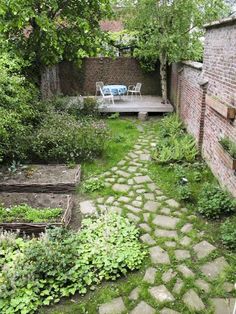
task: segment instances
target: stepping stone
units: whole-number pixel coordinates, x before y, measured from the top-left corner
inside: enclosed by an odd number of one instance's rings
[[[141,289],[140,287],[137,287],[133,289],[130,294],[128,298],[131,300],[132,300],[136,301],[139,297],[139,296]]]
[[[160,205],[159,203],[152,201],[147,201],[144,206],[144,209],[149,211],[151,212],[155,212],[158,208]]]
[[[130,198],[125,196],[122,196],[118,198],[118,201],[124,203],[129,203],[130,202]]]
[[[80,210],[83,215],[92,215],[96,213],[97,212],[93,202],[88,200],[89,201],[86,201],[80,202]]]
[[[125,205],[125,207],[129,210],[130,210],[135,213],[139,213],[141,210],[142,209],[129,205]]]
[[[115,182],[115,178],[106,178],[105,181],[107,182],[114,183]]]
[[[137,155],[131,152],[127,154],[129,155],[128,156],[132,158],[133,159],[134,159],[138,157]]]
[[[177,270],[181,272],[185,278],[194,277],[194,273],[185,265],[179,265],[178,267],[177,265]]]
[[[147,244],[151,246],[152,245],[156,244],[156,242],[148,233],[146,234],[145,234],[140,237],[141,241],[142,241]]]
[[[146,190],[144,189],[138,189],[135,191],[139,194],[142,194],[146,192]]]
[[[221,298],[215,298],[211,300],[215,309],[214,314],[234,314],[233,312],[236,299],[230,298],[225,299]]]
[[[156,286],[149,289],[150,294],[158,301],[161,302],[174,301],[174,297],[173,296],[167,289],[164,285],[159,285],[161,286]]]
[[[149,176],[136,176],[135,178],[134,176],[134,180],[137,184],[148,183],[146,182],[151,182],[151,180]]]
[[[177,273],[172,270],[174,269],[170,269],[162,275],[162,281],[165,283],[169,282],[171,280],[175,277]]]
[[[202,279],[198,279],[195,281],[195,285],[200,289],[207,293],[210,291],[210,287],[208,283]]]
[[[161,209],[160,212],[166,215],[169,215],[171,212],[172,211],[168,208],[165,207]]]
[[[155,280],[155,278],[157,270],[155,268],[151,267],[149,267],[146,271],[143,280],[144,281],[151,284],[154,284]]]
[[[155,228],[155,233],[154,233],[156,237],[164,237],[177,239],[178,237],[178,235],[176,231],[172,230],[156,229]]]
[[[163,228],[174,229],[175,229],[178,222],[179,222],[179,218],[170,217],[162,215],[156,215],[155,220],[154,218],[153,223]]]
[[[145,223],[146,222],[148,222],[150,215],[150,213],[144,213],[143,215]]]
[[[134,197],[135,193],[132,191],[130,191],[128,195],[130,197]]]
[[[123,177],[127,178],[131,176],[131,174],[127,172],[122,170],[118,170],[117,172],[116,170],[116,174]]]
[[[189,291],[184,294],[183,298],[183,302],[187,305],[190,310],[193,310],[198,312],[205,309],[205,305],[204,304],[196,292],[192,289],[189,290]]]
[[[132,204],[133,206],[141,208],[139,207],[142,207],[142,202],[140,201],[133,201]]]
[[[112,204],[115,200],[116,199],[112,196],[108,197],[108,198],[105,203],[108,204]]]
[[[178,278],[173,288],[173,292],[177,294],[180,294],[181,291],[183,286],[184,286],[184,284],[182,280]]]
[[[133,179],[129,179],[128,181],[128,185],[133,185],[134,184],[134,180]]]
[[[110,169],[114,172],[118,170],[118,167],[113,167]]]
[[[177,312],[173,310],[168,308],[165,308],[161,310],[160,313],[161,314],[180,314],[180,312]]]
[[[155,195],[152,193],[145,193],[144,196],[145,199],[148,200],[154,200],[155,199]]]
[[[181,232],[186,233],[188,233],[192,230],[193,226],[192,224],[188,223],[186,224],[181,228]]]
[[[121,215],[122,211],[122,209],[118,207],[114,206],[111,206],[107,209],[109,209],[109,211],[115,212],[120,215]]]
[[[147,184],[148,189],[152,191],[152,192],[156,190],[157,186],[153,183],[149,183],[151,184]]]
[[[160,247],[158,246],[156,246],[149,249],[149,250],[152,262],[152,263],[157,264],[170,264],[169,254]]]
[[[223,285],[223,289],[227,292],[232,292],[234,289],[234,285],[233,284],[229,282],[225,282]]]
[[[126,179],[122,178],[120,178],[116,181],[119,183],[126,183]],[[115,181],[114,179],[113,183]]]
[[[165,244],[167,247],[176,247],[176,243],[172,241],[166,241]]]
[[[128,219],[136,223],[140,221],[140,218],[137,216],[131,213],[128,213],[127,215]]]
[[[161,194],[163,197],[163,192],[161,190],[157,190],[156,188],[155,193],[160,196]],[[166,200],[168,198],[164,196]]]
[[[124,160],[121,160],[121,161],[117,163],[119,164],[117,165],[122,166],[126,164],[126,161]]]
[[[209,255],[210,253],[216,249],[216,247],[212,245],[208,242],[207,241],[203,241],[199,243],[194,246],[193,247],[194,252],[196,253],[198,258],[200,259],[205,257]]]
[[[150,154],[141,154],[140,156],[140,160],[143,161],[150,161],[151,159],[151,158]]]
[[[152,229],[150,227],[147,223],[141,223],[143,224],[139,224],[139,227],[147,232],[151,232]]]
[[[206,264],[200,267],[201,270],[205,276],[211,280],[215,279],[217,277],[223,272],[225,268],[229,266],[229,265],[226,261],[224,257],[218,257],[220,258],[216,258],[214,261],[206,263]]]
[[[142,197],[140,196],[139,196],[135,199],[138,201],[142,201]]]
[[[133,173],[135,173],[136,172],[138,168],[136,167],[131,166],[129,167],[128,167],[127,171]]]
[[[103,198],[98,198],[97,201],[97,203],[101,203],[100,204],[104,203],[104,198],[102,197]]]
[[[187,236],[185,236],[180,240],[180,244],[183,246],[189,246],[192,240],[190,240],[192,239]]]
[[[112,187],[112,189],[116,192],[122,192],[124,193],[129,191],[130,187],[129,185],[123,184],[114,184]]]
[[[156,312],[154,308],[153,308],[145,302],[143,301],[142,301],[129,313],[132,314],[155,314]]]
[[[165,201],[169,206],[177,208],[180,207],[180,204],[176,201],[174,199],[170,199]]]
[[[187,259],[191,257],[189,251],[185,250],[175,250],[175,255],[177,260],[181,261],[182,260]]]
[[[117,298],[113,299],[112,301],[101,305],[100,307],[99,305],[99,314],[120,314],[127,310],[125,306],[122,298],[120,297]]]

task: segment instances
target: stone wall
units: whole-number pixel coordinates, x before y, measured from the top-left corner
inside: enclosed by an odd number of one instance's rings
[[[236,197],[236,174],[234,170],[229,168],[224,161],[224,157],[219,144],[219,139],[226,136],[236,143],[236,119],[228,119],[217,110],[217,106],[221,107],[226,104],[236,108],[236,19],[226,19],[206,26],[205,46],[204,53],[203,64],[188,62],[173,65],[171,72],[171,84],[170,97],[171,101],[179,112],[189,132],[195,137],[204,157],[221,184],[226,187]]]
[[[87,95],[95,95],[95,83],[98,81],[102,81],[106,84],[118,84],[131,85],[141,81],[142,87],[141,92],[145,95],[161,95],[159,64],[155,71],[150,73],[145,73],[136,59],[125,57],[120,57],[115,59],[109,58],[88,58],[84,60],[80,68],[71,62],[64,62],[59,65],[60,84],[61,90],[64,95],[72,95],[76,94]]]

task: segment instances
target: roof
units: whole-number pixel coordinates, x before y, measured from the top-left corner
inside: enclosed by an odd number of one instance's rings
[[[236,16],[233,15],[233,16],[216,21],[206,24],[203,26],[207,29],[212,28],[216,28],[229,25],[236,25]]]
[[[101,30],[105,31],[116,32],[122,31],[124,28],[122,21],[116,20],[103,20],[105,21],[101,21],[100,24]]]

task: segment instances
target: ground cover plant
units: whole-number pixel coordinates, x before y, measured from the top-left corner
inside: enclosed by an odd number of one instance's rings
[[[236,159],[236,145],[233,141],[226,137],[227,138],[222,138],[219,142],[222,146],[228,153],[232,158]]]
[[[236,216],[228,218],[223,223],[220,228],[220,234],[222,242],[226,245],[226,246],[234,251],[236,251]]]
[[[33,208],[28,205],[24,204],[20,205],[19,205],[6,208],[6,207],[0,205],[0,222],[36,222],[34,223],[41,222],[54,222],[58,220],[62,213],[62,209],[58,208],[42,208],[44,209]]]
[[[146,253],[138,239],[138,229],[126,219],[116,214],[105,214],[95,220],[91,219],[87,219],[83,221],[82,229],[79,233],[60,228],[49,230],[41,238],[26,239],[18,238],[14,235],[7,233],[1,234],[0,241],[1,250],[0,263],[1,268],[0,279],[0,290],[1,294],[0,307],[1,313],[31,313],[36,311],[39,306],[46,305],[59,301],[61,297],[72,295],[77,291],[81,294],[85,294],[89,287],[95,286],[104,280],[114,280],[130,271],[140,268]]]

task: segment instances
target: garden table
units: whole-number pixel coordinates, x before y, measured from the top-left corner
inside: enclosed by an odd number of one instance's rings
[[[121,96],[126,94],[127,92],[127,87],[124,85],[104,85],[103,87],[103,91],[105,95],[107,95],[111,93],[114,96]]]

